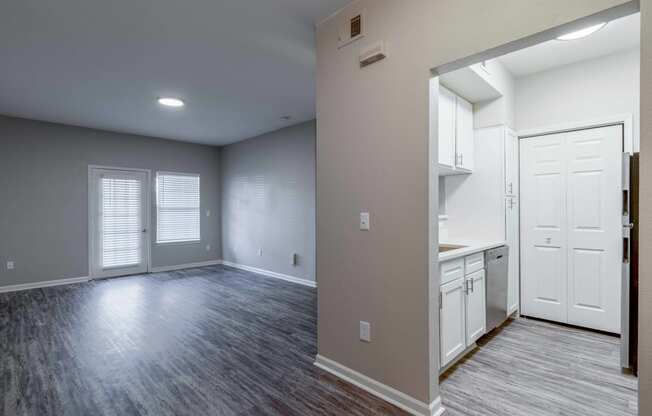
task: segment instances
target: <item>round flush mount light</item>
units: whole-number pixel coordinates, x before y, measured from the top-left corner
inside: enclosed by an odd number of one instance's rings
[[[180,99],[171,97],[159,97],[157,100],[159,104],[167,107],[180,108],[185,106],[185,102]]]
[[[597,32],[606,26],[607,22],[603,22],[589,27],[565,34],[561,36],[557,37],[557,40],[564,41],[571,41],[581,39],[589,36]]]

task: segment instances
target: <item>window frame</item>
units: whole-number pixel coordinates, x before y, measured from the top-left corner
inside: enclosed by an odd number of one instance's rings
[[[181,172],[167,171],[156,171],[154,177],[154,197],[153,195],[156,223],[155,238],[154,244],[163,246],[174,245],[192,245],[201,244],[202,240],[201,229],[202,222],[201,191],[201,175],[197,173]],[[159,212],[159,176],[167,176],[185,176],[198,178],[199,182],[199,239],[195,240],[164,241],[159,241],[159,221],[160,217]]]

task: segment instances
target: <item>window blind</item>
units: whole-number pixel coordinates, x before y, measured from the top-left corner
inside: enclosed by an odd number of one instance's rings
[[[164,173],[157,173],[157,243],[185,242],[200,241],[200,177],[196,175]]]
[[[142,193],[141,180],[135,179],[102,177],[101,182],[101,228],[101,242],[102,268],[111,268],[128,266],[141,264],[142,221],[141,204]]]

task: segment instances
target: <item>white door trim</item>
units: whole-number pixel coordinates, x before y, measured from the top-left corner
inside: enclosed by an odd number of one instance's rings
[[[145,252],[147,257],[147,273],[150,273],[152,269],[152,264],[151,247],[152,243],[151,216],[151,197],[152,191],[151,170],[147,169],[118,167],[101,165],[91,165],[88,165],[87,175],[88,199],[87,211],[88,213],[88,239],[87,243],[88,253],[88,260],[89,280],[97,279],[101,277],[95,275],[93,271],[93,231],[97,220],[96,216],[91,214],[91,208],[93,204],[92,174],[93,170],[111,170],[132,172],[145,173],[146,178],[145,183],[146,194],[144,220],[148,233],[147,243],[145,248]]]
[[[633,114],[621,114],[597,119],[587,120],[557,124],[522,130],[517,132],[518,139],[566,132],[578,130],[583,130],[602,127],[619,124],[624,126],[623,132],[624,136],[623,146],[624,152],[633,153],[634,148],[633,131]]]

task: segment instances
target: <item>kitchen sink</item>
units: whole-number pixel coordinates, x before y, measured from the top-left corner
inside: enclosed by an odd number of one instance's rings
[[[439,247],[439,253],[441,253],[459,249],[466,248],[467,246],[460,245],[446,244],[440,244]]]

